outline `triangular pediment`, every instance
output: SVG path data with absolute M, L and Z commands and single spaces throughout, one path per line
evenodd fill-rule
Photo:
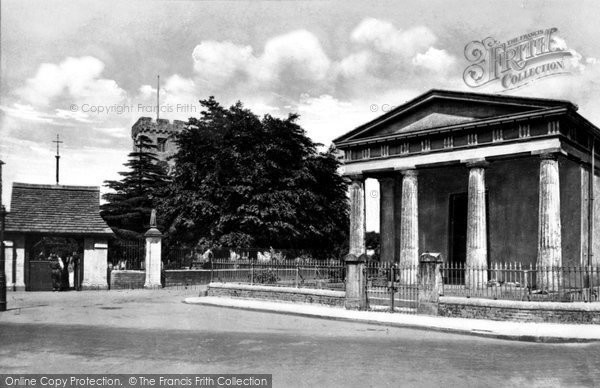
M 340 143 L 397 134 L 410 133 L 474 122 L 480 120 L 486 120 L 524 113 L 564 106 L 576 107 L 568 101 L 509 96 L 436 90 L 432 90 L 408 102 L 336 139 L 334 143 Z
M 463 123 L 472 121 L 476 118 L 450 114 L 433 112 L 428 115 L 409 124 L 399 129 L 406 132 L 432 128 L 441 127 Z

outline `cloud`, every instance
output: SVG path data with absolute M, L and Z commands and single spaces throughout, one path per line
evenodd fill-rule
M 455 65 L 456 59 L 444 50 L 437 49 L 431 46 L 425 53 L 417 53 L 412 60 L 412 64 L 416 67 L 421 67 L 441 74 L 446 73 L 449 69 Z
M 13 118 L 25 120 L 30 121 L 35 121 L 47 123 L 54 123 L 51 115 L 46 114 L 35 109 L 33 106 L 26 104 L 13 103 L 12 107 L 4 106 L 0 106 L 0 110 L 1 110 L 8 116 Z
M 331 65 L 331 61 L 324 51 L 317 37 L 306 30 L 297 30 L 268 39 L 260 55 L 255 54 L 251 46 L 238 45 L 228 41 L 203 41 L 194 48 L 192 56 L 194 63 L 196 85 L 210 92 L 223 92 L 222 88 L 227 88 L 230 93 L 239 95 L 252 90 L 267 93 L 281 94 L 298 98 L 300 94 L 307 91 L 314 92 L 321 91 L 326 84 Z
M 93 57 L 88 56 L 78 58 L 68 57 L 59 64 L 45 63 L 40 65 L 36 73 L 33 77 L 26 80 L 25 85 L 17 90 L 16 94 L 29 104 L 40 106 L 49 104 L 52 100 L 62 96 L 70 99 L 75 103 L 86 103 L 98 105 L 111 105 L 122 101 L 126 94 L 114 80 L 100 78 L 104 68 L 103 62 Z
M 213 41 L 203 41 L 194 48 L 192 55 L 194 63 L 194 69 L 199 79 L 214 87 L 219 87 L 234 79 L 245 80 L 248 75 L 248 66 L 257 59 L 253 55 L 253 47 L 238 45 L 228 41 L 221 42 Z
M 362 21 L 353 31 L 350 38 L 355 42 L 372 48 L 381 53 L 394 54 L 398 54 L 409 57 L 420 51 L 427 49 L 436 42 L 437 38 L 433 32 L 427 27 L 421 26 L 414 27 L 404 31 L 396 28 L 392 23 L 372 18 L 367 18 Z
M 298 30 L 273 38 L 266 43 L 263 54 L 256 62 L 256 67 L 258 71 L 258 78 L 261 80 L 267 80 L 271 82 L 286 82 L 290 81 L 307 82 L 319 82 L 324 80 L 328 73 L 331 63 L 328 57 L 323 50 L 319 41 L 316 36 L 305 30 Z
M 336 91 L 341 92 L 348 99 L 363 93 L 367 90 L 389 91 L 396 89 L 410 89 L 418 85 L 420 88 L 440 87 L 439 83 L 446 80 L 446 75 L 455 67 L 457 62 L 456 58 L 445 50 L 436 48 L 437 37 L 430 29 L 424 26 L 416 26 L 406 29 L 396 28 L 392 23 L 372 18 L 366 18 L 351 32 L 350 39 L 354 45 L 350 53 L 336 64 Z
M 88 115 L 86 113 L 79 111 L 72 112 L 71 110 L 55 109 L 57 119 L 58 118 L 69 120 L 72 120 L 83 123 L 90 123 L 94 121 L 89 119 L 88 120 Z

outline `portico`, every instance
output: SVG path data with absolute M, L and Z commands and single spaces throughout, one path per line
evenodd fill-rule
M 352 177 L 350 246 L 357 252 L 364 252 L 365 217 L 364 178 L 376 178 L 380 186 L 381 261 L 397 262 L 401 266 L 416 265 L 422 252 L 441 252 L 446 263 L 457 263 L 484 270 L 495 263 L 521 263 L 543 267 L 587 264 L 589 236 L 585 233 L 589 219 L 589 187 L 592 141 L 598 142 L 599 130 L 576 112 L 577 106 L 565 101 L 432 90 L 335 140 L 336 147 L 344 151 L 344 174 Z M 477 277 L 464 276 L 466 286 L 480 286 L 488 281 L 486 271 L 479 271 Z M 592 260 L 597 265 L 600 253 L 596 247 Z M 600 238 L 600 225 L 593 228 L 595 239 Z M 600 182 L 597 170 L 592 178 L 595 186 Z M 600 224 L 597 211 L 591 223 Z

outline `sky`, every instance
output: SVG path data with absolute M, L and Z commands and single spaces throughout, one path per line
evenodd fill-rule
M 101 186 L 105 180 L 117 178 L 131 149 L 131 125 L 141 116 L 156 117 L 156 77 L 160 74 L 161 118 L 185 120 L 200 113 L 199 100 L 212 96 L 227 106 L 238 100 L 258 114 L 285 116 L 291 112 L 300 113 L 300 123 L 313 140 L 328 146 L 334 138 L 433 88 L 565 99 L 576 103 L 581 114 L 600 126 L 600 39 L 600 25 L 590 16 L 600 14 L 600 2 L 594 1 L 364 1 L 93 1 L 5 0 L 1 2 L 0 25 L 0 159 L 6 163 L 3 169 L 3 202 L 8 205 L 11 182 L 55 183 L 55 137 L 61 135 L 61 184 Z M 463 82 L 463 71 L 470 64 L 465 57 L 465 45 L 491 37 L 503 43 L 526 33 L 556 27 L 556 43 L 571 53 L 568 74 L 541 79 L 509 92 L 496 82 L 474 89 Z M 367 229 L 377 231 L 378 187 L 375 181 L 367 182 Z

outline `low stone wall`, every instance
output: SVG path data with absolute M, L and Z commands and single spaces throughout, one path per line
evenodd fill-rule
M 145 279 L 145 271 L 141 270 L 140 271 L 134 270 L 111 270 L 110 273 L 110 289 L 138 289 L 144 287 Z
M 286 287 L 263 286 L 228 283 L 210 283 L 208 287 L 208 296 L 216 296 L 235 297 L 251 299 L 258 299 L 274 301 L 296 302 L 312 304 L 317 304 L 333 306 L 344 306 L 345 296 L 345 291 L 337 291 L 317 289 L 309 289 Z
M 192 285 L 209 284 L 211 279 L 211 270 L 163 270 L 163 284 L 165 287 L 172 286 L 181 286 Z
M 600 303 L 572 302 L 568 303 L 552 302 L 532 302 L 452 297 L 440 297 L 438 312 L 439 316 L 484 319 L 535 322 L 568 323 L 600 324 Z

